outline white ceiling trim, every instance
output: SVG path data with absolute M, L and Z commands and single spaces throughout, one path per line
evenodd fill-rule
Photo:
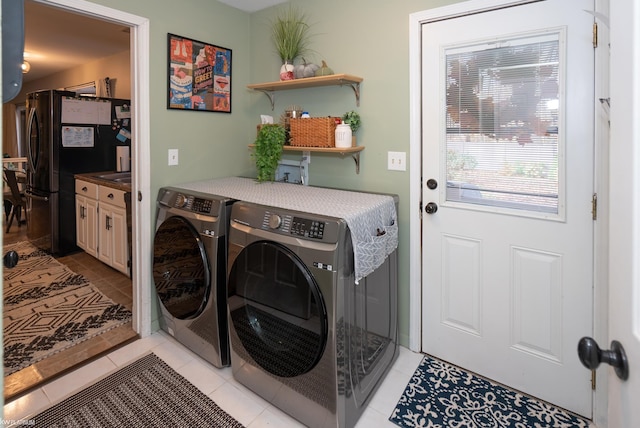
M 241 10 L 252 13 L 253 12 L 267 8 L 279 4 L 284 3 L 288 0 L 217 0 L 220 2 Z

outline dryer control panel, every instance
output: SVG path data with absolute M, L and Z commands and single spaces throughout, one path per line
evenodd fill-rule
M 180 189 L 167 187 L 160 189 L 157 203 L 160 208 L 162 206 L 170 208 L 177 209 L 207 216 L 208 217 L 216 217 L 220 216 L 221 204 L 227 203 L 228 199 L 213 197 L 206 197 L 210 195 L 197 192 L 191 192 Z
M 212 213 L 211 212 L 213 202 L 209 200 L 181 194 L 178 194 L 176 198 L 175 205 L 176 208 L 182 208 L 194 212 L 208 214 Z

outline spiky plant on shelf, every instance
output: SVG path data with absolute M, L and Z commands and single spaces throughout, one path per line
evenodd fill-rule
M 282 150 L 286 139 L 286 134 L 285 129 L 282 125 L 276 124 L 266 124 L 261 126 L 260 130 L 255 141 L 255 147 L 252 155 L 255 161 L 257 172 L 257 182 L 275 181 L 275 173 L 282 154 Z
M 309 52 L 310 35 L 310 28 L 306 21 L 307 19 L 306 15 L 289 3 L 288 8 L 282 10 L 271 23 L 272 33 L 272 40 L 278 53 L 282 62 L 281 75 L 281 80 L 289 80 L 295 78 L 293 73 L 294 67 L 293 63 L 296 58 Z

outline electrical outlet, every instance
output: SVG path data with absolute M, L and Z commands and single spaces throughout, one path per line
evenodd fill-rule
M 394 152 L 388 151 L 388 170 L 406 171 L 406 152 Z
M 168 152 L 168 164 L 169 166 L 178 165 L 178 149 L 169 149 Z

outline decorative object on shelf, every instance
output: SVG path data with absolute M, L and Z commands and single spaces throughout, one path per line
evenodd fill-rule
M 341 119 L 332 117 L 309 117 L 311 118 L 290 119 L 290 144 L 293 146 L 316 147 L 335 147 L 335 137 L 336 121 Z
M 360 128 L 361 124 L 361 119 L 359 113 L 353 110 L 345 113 L 342 118 L 343 123 L 348 124 L 352 132 L 352 146 L 354 147 L 357 145 L 356 140 L 356 131 Z
M 300 118 L 303 111 L 301 107 L 297 105 L 290 105 L 281 116 L 279 123 L 285 128 L 286 134 L 286 144 L 288 144 L 290 137 L 290 118 Z
M 171 109 L 194 110 L 216 112 L 231 113 L 231 61 L 232 51 L 229 49 L 171 34 L 168 34 L 168 52 L 169 66 L 167 108 Z
M 294 80 L 294 60 L 309 51 L 310 33 L 310 28 L 306 21 L 306 15 L 290 4 L 288 8 L 283 10 L 271 23 L 272 29 L 272 39 L 282 62 L 282 66 L 280 72 L 280 80 Z
M 316 64 L 308 62 L 303 56 L 302 58 L 302 63 L 295 66 L 294 71 L 294 75 L 295 79 L 307 78 L 315 76 L 315 72 L 321 67 Z
M 358 112 L 351 110 L 353 111 L 346 112 L 342 117 L 343 122 L 350 125 L 350 127 L 353 133 L 357 132 L 361 125 L 361 120 L 360 116 Z
M 325 60 L 322 60 L 322 64 L 319 69 L 315 71 L 314 75 L 317 77 L 320 76 L 324 76 L 333 75 L 334 71 L 326 64 Z
M 294 66 L 289 60 L 285 60 L 281 67 L 279 76 L 281 81 L 292 80 L 295 78 L 294 71 Z
M 335 148 L 347 148 L 352 146 L 352 132 L 351 128 L 349 124 L 343 122 L 343 123 L 337 125 L 335 132 Z
M 252 153 L 252 157 L 254 158 L 257 170 L 257 178 L 258 182 L 273 181 L 275 178 L 275 173 L 282 154 L 283 146 L 285 142 L 286 138 L 285 128 L 279 124 L 265 124 L 260 127 L 255 143 L 255 149 Z

